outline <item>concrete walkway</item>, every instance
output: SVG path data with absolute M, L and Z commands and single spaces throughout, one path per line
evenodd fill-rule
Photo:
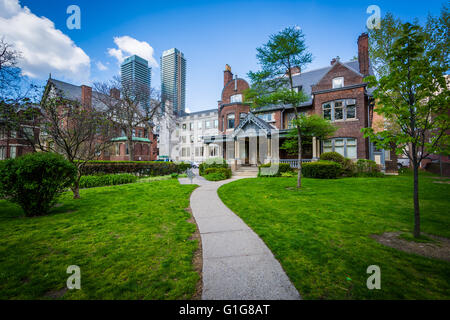
M 200 186 L 191 194 L 190 205 L 201 235 L 203 251 L 203 287 L 202 300 L 297 300 L 301 298 L 298 292 L 290 281 L 279 263 L 264 243 L 242 220 L 223 204 L 217 193 L 217 189 L 224 184 L 240 179 L 236 177 L 228 180 L 217 182 L 210 182 L 199 176 L 197 171 L 193 183 Z M 189 184 L 190 180 L 186 178 L 179 178 L 180 183 Z

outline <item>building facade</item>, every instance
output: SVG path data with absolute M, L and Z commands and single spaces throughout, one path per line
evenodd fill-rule
M 164 103 L 163 108 L 165 108 L 167 99 L 172 104 L 173 112 L 181 117 L 185 112 L 185 98 L 186 76 L 186 60 L 182 52 L 175 48 L 164 51 L 161 58 L 161 91 Z
M 122 62 L 121 67 L 121 81 L 123 86 L 129 84 L 136 87 L 135 90 L 139 90 L 138 86 L 142 86 L 150 91 L 151 83 L 151 69 L 148 65 L 148 61 L 136 55 L 127 58 Z M 150 96 L 146 94 L 142 102 L 145 105 L 149 105 L 150 101 L 149 102 Z
M 112 139 L 110 148 L 98 156 L 98 160 L 123 161 L 127 160 L 140 161 L 152 161 L 157 159 L 158 152 L 157 145 L 157 138 L 153 132 L 143 125 L 138 125 L 133 130 L 134 159 L 130 159 L 129 147 L 125 133 L 118 128 L 115 129 L 117 136 Z M 60 95 L 65 99 L 69 101 L 75 101 L 79 103 L 83 106 L 87 106 L 95 108 L 103 108 L 98 99 L 94 99 L 96 95 L 102 94 L 92 90 L 92 88 L 84 85 L 78 86 L 54 79 L 50 78 L 47 82 L 46 88 L 44 93 L 43 100 L 50 96 Z M 111 96 L 114 97 L 115 92 L 111 92 Z

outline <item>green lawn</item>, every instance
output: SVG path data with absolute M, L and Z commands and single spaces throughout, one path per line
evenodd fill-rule
M 263 178 L 239 180 L 223 186 L 219 190 L 219 195 L 225 204 L 236 213 L 262 238 L 277 258 L 304 299 L 450 299 L 450 263 L 403 252 L 378 244 L 370 235 L 393 231 L 413 231 L 412 179 L 411 175 L 381 178 L 351 178 L 331 180 L 304 179 L 304 188 L 300 191 L 295 190 L 296 178 Z M 422 231 L 450 238 L 450 185 L 433 183 L 430 176 L 422 175 L 420 181 L 420 192 L 422 216 Z M 366 284 L 367 277 L 366 270 L 369 265 L 378 265 L 381 269 L 381 290 L 368 290 Z
M 81 190 L 82 200 L 73 200 L 70 193 L 65 193 L 59 202 L 63 205 L 54 209 L 49 216 L 25 219 L 20 208 L 5 201 L 0 201 L 0 299 L 46 299 L 61 297 L 65 299 L 190 299 L 195 292 L 199 276 L 192 263 L 194 253 L 198 247 L 197 240 L 189 240 L 196 228 L 194 224 L 187 222 L 191 215 L 185 210 L 189 205 L 189 197 L 195 186 L 189 185 L 180 185 L 176 179 L 170 180 Z M 67 278 L 66 270 L 69 265 L 78 265 L 81 270 L 81 290 L 65 291 Z

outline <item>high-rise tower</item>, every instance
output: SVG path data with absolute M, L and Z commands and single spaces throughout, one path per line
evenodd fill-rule
M 175 48 L 164 51 L 161 58 L 161 91 L 164 100 L 170 100 L 172 105 L 173 112 L 179 115 L 183 115 L 185 112 L 185 95 L 186 73 L 186 60 L 182 52 Z
M 134 54 L 133 56 L 126 58 L 121 65 L 121 79 L 123 87 L 127 82 L 135 86 L 143 86 L 149 89 L 151 85 L 151 69 L 148 65 L 148 61 Z M 149 96 L 141 102 L 147 105 L 149 104 Z

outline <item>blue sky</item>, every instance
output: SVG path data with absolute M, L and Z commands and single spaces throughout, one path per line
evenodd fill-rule
M 78 77 L 77 70 L 71 70 L 67 73 L 61 72 L 61 78 L 79 84 L 85 81 L 106 80 L 119 73 L 118 61 L 108 53 L 108 49 L 118 47 L 113 38 L 127 36 L 149 45 L 153 50 L 153 56 L 157 64 L 163 51 L 175 47 L 183 52 L 187 60 L 187 86 L 186 94 L 187 108 L 192 111 L 196 111 L 217 106 L 223 84 L 223 72 L 225 64 L 231 65 L 233 72 L 244 78 L 248 71 L 257 69 L 256 48 L 266 42 L 269 36 L 288 26 L 298 25 L 303 29 L 308 47 L 315 60 L 306 69 L 312 69 L 328 65 L 331 58 L 339 55 L 342 60 L 348 60 L 357 54 L 356 40 L 359 34 L 365 31 L 365 24 L 368 17 L 366 10 L 368 6 L 374 4 L 380 6 L 382 15 L 388 11 L 404 20 L 411 20 L 416 17 L 423 23 L 428 13 L 438 15 L 444 1 L 431 0 L 427 1 L 404 0 L 392 1 L 333 1 L 329 0 L 311 1 L 169 1 L 63 0 L 20 0 L 20 6 L 27 6 L 34 15 L 47 18 L 55 24 L 55 28 L 73 40 L 75 46 L 82 49 L 85 55 L 74 52 L 67 63 L 76 58 L 86 68 L 81 70 L 82 76 Z M 73 3 L 81 7 L 81 30 L 69 30 L 66 25 L 66 8 Z M 153 67 L 152 86 L 160 87 L 160 68 Z M 58 71 L 49 66 L 47 70 L 38 70 L 35 75 L 42 78 L 44 72 L 58 75 Z M 101 71 L 97 66 L 98 62 L 107 67 Z M 46 44 L 42 42 L 41 47 L 45 52 Z M 55 51 L 64 46 L 54 45 Z M 0 0 L 4 2 L 15 2 L 18 0 Z

